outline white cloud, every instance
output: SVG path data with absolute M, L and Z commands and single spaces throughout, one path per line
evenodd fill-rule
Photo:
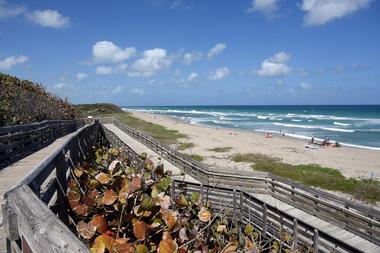
M 257 72 L 259 76 L 268 76 L 272 77 L 279 76 L 284 76 L 289 74 L 291 70 L 291 69 L 287 64 L 290 58 L 290 55 L 282 51 L 277 53 L 273 56 L 269 58 L 264 60 L 261 65 L 261 69 Z
M 260 12 L 264 14 L 264 15 L 268 17 L 272 17 L 274 13 L 278 10 L 278 6 L 277 5 L 279 1 L 280 0 L 253 0 L 248 10 L 250 12 Z
M 227 45 L 223 43 L 219 43 L 217 44 L 212 48 L 210 50 L 207 55 L 209 57 L 207 58 L 212 58 L 216 56 L 225 50 L 226 46 Z
M 100 66 L 96 68 L 96 73 L 101 74 L 111 74 L 113 70 L 112 67 Z
M 191 52 L 185 53 L 183 57 L 184 63 L 189 64 L 193 62 L 198 61 L 202 59 L 204 55 L 202 52 L 194 51 L 195 52 Z
M 148 77 L 153 75 L 157 72 L 167 68 L 171 65 L 171 60 L 168 56 L 166 50 L 161 48 L 154 48 L 156 49 L 152 49 L 144 51 L 142 58 L 139 59 L 135 61 L 131 67 L 129 72 L 127 73 L 128 75 L 133 77 L 137 76 Z
M 28 57 L 23 55 L 18 55 L 20 56 L 11 56 L 6 58 L 2 60 L 0 60 L 0 70 L 6 70 L 10 69 L 15 66 L 21 64 L 22 64 L 28 61 Z
M 310 90 L 312 87 L 310 84 L 303 82 L 302 83 L 301 81 L 300 86 L 303 90 Z
M 36 10 L 28 14 L 27 16 L 29 20 L 36 24 L 44 27 L 59 28 L 67 28 L 70 24 L 70 18 L 66 16 L 66 17 L 62 15 L 57 11 L 55 10 L 51 10 L 47 9 L 49 10 Z
M 199 74 L 195 72 L 193 72 L 188 76 L 187 81 L 189 82 L 193 82 L 199 79 Z
M 138 95 L 143 95 L 144 94 L 144 90 L 140 88 L 134 88 L 130 90 L 130 93 Z
M 67 86 L 67 83 L 66 83 L 60 82 L 62 83 L 58 83 L 54 85 L 54 89 L 61 89 Z
M 361 9 L 368 7 L 373 0 L 303 0 L 302 5 L 300 6 L 302 10 L 306 12 L 306 14 L 304 17 L 304 24 L 307 26 L 313 26 L 320 25 L 324 24 L 353 13 Z
M 231 71 L 227 67 L 223 67 L 223 68 L 216 69 L 216 70 L 209 73 L 209 79 L 212 80 L 217 80 L 224 79 L 226 77 L 230 75 Z
M 109 41 L 98 41 L 100 42 L 96 42 L 92 49 L 93 53 L 93 57 L 95 62 L 113 62 L 115 63 L 124 61 L 133 57 L 136 53 L 136 49 L 133 47 L 127 47 L 123 49 L 113 43 Z
M 85 73 L 77 73 L 76 77 L 78 81 L 79 80 L 80 81 L 87 78 L 88 75 Z
M 26 9 L 24 6 L 9 6 L 5 0 L 0 0 L 0 19 L 4 19 L 21 15 L 21 14 L 25 13 Z

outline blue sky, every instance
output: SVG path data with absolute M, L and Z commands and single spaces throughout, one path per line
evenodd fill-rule
M 26 79 L 41 83 L 50 91 L 75 103 L 112 102 L 121 105 L 176 105 L 255 104 L 379 104 L 380 90 L 379 46 L 380 42 L 380 3 L 375 0 L 247 0 L 243 1 L 213 0 L 144 0 L 108 1 L 20 1 L 0 0 L 0 71 Z

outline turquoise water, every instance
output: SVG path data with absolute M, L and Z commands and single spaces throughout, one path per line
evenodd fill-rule
M 138 107 L 123 107 L 126 109 L 138 110 L 144 112 L 168 115 L 173 116 L 193 124 L 205 125 L 217 127 L 232 128 L 267 132 L 271 131 L 275 133 L 284 132 L 289 136 L 308 139 L 312 136 L 316 138 L 323 138 L 327 137 L 332 140 L 336 140 L 347 145 L 380 150 L 380 105 L 334 105 L 314 106 L 308 106 L 160 106 Z

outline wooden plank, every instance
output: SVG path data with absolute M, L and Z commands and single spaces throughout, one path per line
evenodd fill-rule
M 28 187 L 24 185 L 21 185 L 8 193 L 9 206 L 13 209 L 17 216 L 20 236 L 24 237 L 33 252 L 81 252 L 90 252 L 88 248 L 60 221 Z

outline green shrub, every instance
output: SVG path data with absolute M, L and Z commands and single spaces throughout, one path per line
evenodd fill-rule
M 194 143 L 181 143 L 175 148 L 178 150 L 182 151 L 187 149 L 192 148 L 195 146 Z
M 209 149 L 209 151 L 220 153 L 232 151 L 231 150 L 234 148 L 230 147 L 216 147 L 212 149 Z
M 69 103 L 67 101 L 60 98 L 47 92 L 42 85 L 33 83 L 32 81 L 22 80 L 12 76 L 0 73 L 0 126 L 15 124 L 24 124 L 43 121 L 46 120 L 66 120 L 75 118 L 75 114 L 74 107 Z
M 364 180 L 344 177 L 339 170 L 314 164 L 308 164 L 294 165 L 282 162 L 281 159 L 261 154 L 253 153 L 248 153 L 244 154 L 235 154 L 232 158 L 233 161 L 238 162 L 246 162 L 253 163 L 251 166 L 254 170 L 259 171 L 267 172 L 302 183 L 302 184 L 321 188 L 334 191 L 338 191 L 350 194 L 356 198 L 373 203 L 380 200 L 380 182 L 375 180 Z

